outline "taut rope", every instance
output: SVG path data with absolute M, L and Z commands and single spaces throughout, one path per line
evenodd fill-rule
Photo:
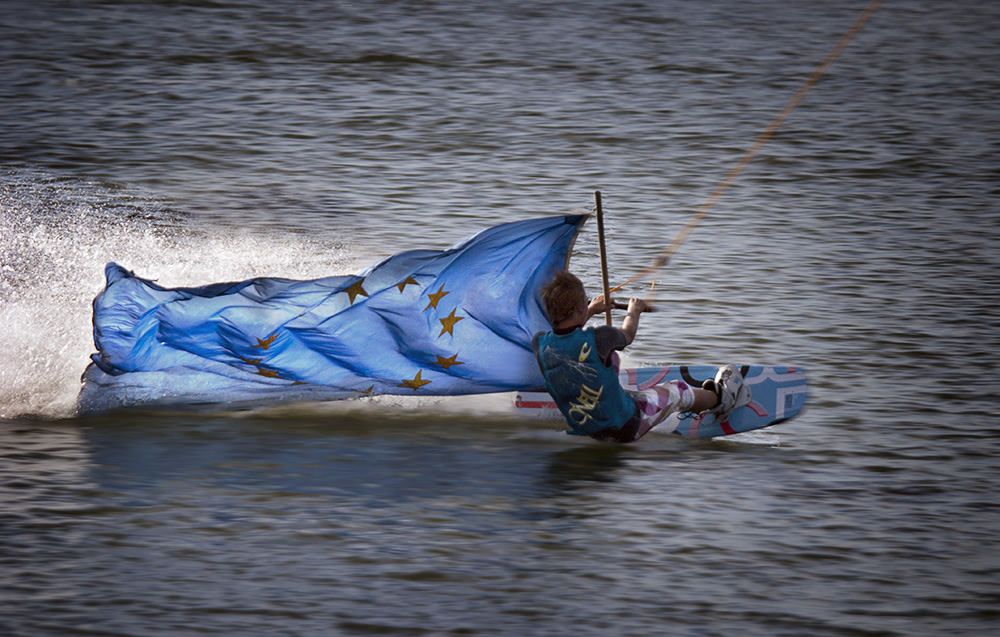
M 809 91 L 818 81 L 857 34 L 884 0 L 873 0 L 824 59 L 760 135 L 755 142 L 744 154 L 668 246 L 656 259 L 653 265 L 621 284 L 609 290 L 613 292 L 632 282 L 646 278 L 666 265 L 670 258 L 693 231 L 721 197 L 804 98 Z

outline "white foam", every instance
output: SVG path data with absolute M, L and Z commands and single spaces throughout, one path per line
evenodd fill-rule
M 92 341 L 91 302 L 104 286 L 103 268 L 111 260 L 165 286 L 190 286 L 262 276 L 308 278 L 353 272 L 367 264 L 368 258 L 355 258 L 347 248 L 322 243 L 300 234 L 260 234 L 234 229 L 206 234 L 187 229 L 180 218 L 150 196 L 91 183 L 65 181 L 35 171 L 10 171 L 0 176 L 0 419 L 29 415 L 47 418 L 72 417 L 81 385 L 80 377 L 95 349 Z

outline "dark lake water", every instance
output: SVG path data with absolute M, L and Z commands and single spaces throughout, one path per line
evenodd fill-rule
M 401 249 L 443 248 L 498 222 L 590 209 L 595 188 L 604 193 L 613 284 L 650 265 L 866 6 L 866 2 L 422 2 L 6 1 L 0 16 L 0 628 L 5 635 L 993 635 L 1000 624 L 1000 441 L 1000 108 L 1000 3 L 888 0 L 676 254 L 657 280 L 658 313 L 646 317 L 628 360 L 635 364 L 754 362 L 805 367 L 812 388 L 806 414 L 776 427 L 727 439 L 692 441 L 652 433 L 635 445 L 615 446 L 564 436 L 558 426 L 512 415 L 508 396 L 289 405 L 246 411 L 145 411 L 79 416 L 74 404 L 92 345 L 90 307 L 110 260 L 166 285 L 190 285 L 260 276 L 307 278 L 353 272 Z M 596 227 L 579 239 L 572 264 L 593 291 L 599 288 Z M 630 284 L 624 294 L 646 295 L 649 282 Z

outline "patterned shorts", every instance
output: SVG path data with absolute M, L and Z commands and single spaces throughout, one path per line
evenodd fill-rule
M 682 381 L 668 381 L 646 390 L 638 391 L 628 391 L 629 395 L 636 401 L 639 409 L 640 422 L 634 439 L 639 439 L 654 427 L 662 422 L 672 413 L 688 411 L 694 405 L 695 399 L 694 389 Z

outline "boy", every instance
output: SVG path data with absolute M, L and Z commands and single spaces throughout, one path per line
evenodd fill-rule
M 640 438 L 672 413 L 713 411 L 723 420 L 735 409 L 750 402 L 750 391 L 735 365 L 721 367 L 714 380 L 706 381 L 703 388 L 694 388 L 681 381 L 671 381 L 643 391 L 629 391 L 622 388 L 618 379 L 619 358 L 617 352 L 631 344 L 637 332 L 640 314 L 648 307 L 641 299 L 631 298 L 621 328 L 606 326 L 583 328 L 591 317 L 607 309 L 605 300 L 600 296 L 589 302 L 582 282 L 573 274 L 564 271 L 556 273 L 552 281 L 543 288 L 543 301 L 553 331 L 535 334 L 532 344 L 549 392 L 562 412 L 573 434 L 590 436 L 597 439 L 630 442 Z

